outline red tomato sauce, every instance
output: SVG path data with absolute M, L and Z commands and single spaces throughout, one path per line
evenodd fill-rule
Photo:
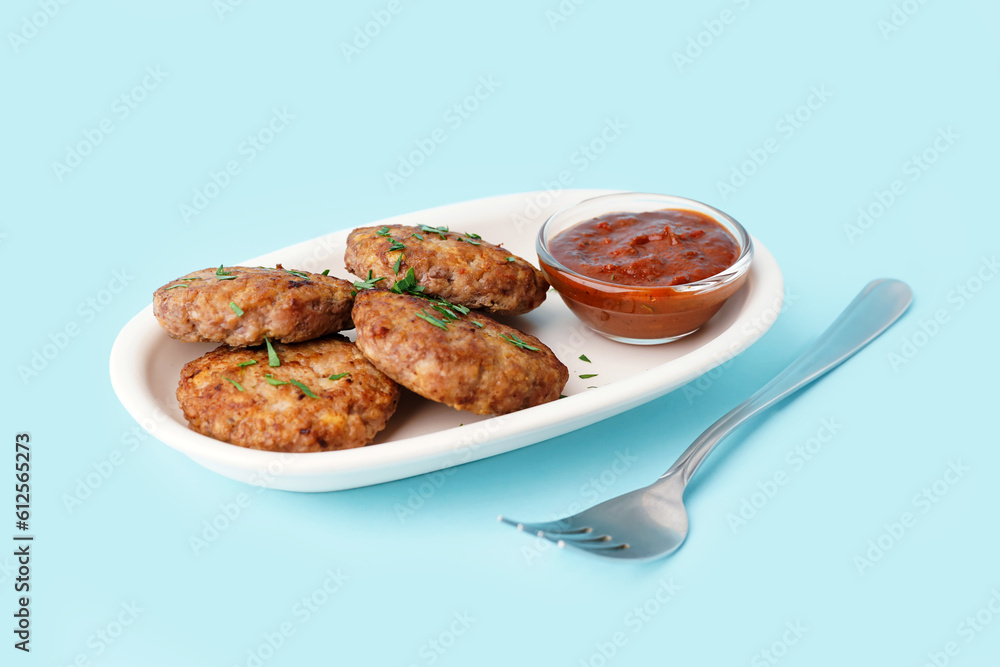
M 610 213 L 576 225 L 556 235 L 549 243 L 550 255 L 569 269 L 598 280 L 632 286 L 674 286 L 698 281 L 716 275 L 734 264 L 740 252 L 736 239 L 716 221 L 696 211 L 668 209 L 641 213 Z

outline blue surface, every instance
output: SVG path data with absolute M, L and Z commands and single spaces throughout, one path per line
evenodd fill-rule
M 697 665 L 994 664 L 1000 651 L 996 386 L 1000 235 L 992 209 L 997 176 L 997 4 L 982 2 L 655 2 L 362 3 L 194 1 L 163 3 L 12 1 L 4 5 L 1 260 L 6 270 L 3 426 L 9 486 L 15 433 L 29 431 L 33 440 L 31 654 L 16 651 L 6 625 L 2 664 L 61 665 Z M 573 186 L 671 193 L 706 201 L 731 213 L 767 244 L 783 268 L 791 303 L 769 334 L 715 377 L 584 430 L 435 476 L 320 496 L 256 490 L 214 475 L 141 432 L 112 394 L 106 365 L 114 335 L 164 281 L 192 269 L 243 259 L 381 217 L 489 195 L 540 189 L 567 169 Z M 643 565 L 607 562 L 553 549 L 495 523 L 496 514 L 544 519 L 650 482 L 712 421 L 763 383 L 821 331 L 868 280 L 882 275 L 908 280 L 917 297 L 906 318 L 849 363 L 716 454 L 688 498 L 693 528 L 686 546 L 670 559 Z M 15 607 L 13 557 L 0 555 L 0 609 L 9 623 Z M 435 150 L 406 178 L 386 179 L 405 155 L 430 138 Z M 240 513 L 198 553 L 189 542 L 226 511 L 233 515 Z M 373 18 L 392 19 L 356 53 L 344 48 Z M 607 473 L 620 451 L 636 458 L 623 474 Z M 79 161 L 66 153 L 81 141 L 96 143 Z M 452 108 L 479 92 L 465 118 Z

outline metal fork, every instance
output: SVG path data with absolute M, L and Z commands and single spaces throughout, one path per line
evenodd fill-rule
M 538 523 L 522 523 L 500 516 L 498 520 L 552 541 L 561 547 L 570 546 L 598 555 L 612 558 L 649 560 L 669 555 L 680 547 L 688 534 L 688 519 L 683 500 L 686 487 L 703 462 L 723 439 L 751 418 L 816 380 L 852 356 L 884 331 L 905 312 L 912 300 L 912 291 L 905 283 L 891 278 L 870 282 L 832 324 L 805 352 L 760 390 L 714 423 L 689 446 L 674 464 L 653 484 L 606 501 L 579 513 L 557 521 Z

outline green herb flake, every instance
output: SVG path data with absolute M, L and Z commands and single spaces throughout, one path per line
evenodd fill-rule
M 390 289 L 391 292 L 399 294 L 408 294 L 419 295 L 423 292 L 425 288 L 417 284 L 417 281 L 413 267 L 410 267 L 402 279 L 396 280 Z
M 239 382 L 236 381 L 227 377 L 223 376 L 223 379 L 231 383 L 232 384 L 241 392 L 245 391 L 244 389 Z
M 388 251 L 402 250 L 406 248 L 405 244 L 402 243 L 394 239 L 391 239 L 391 243 Z
M 650 312 L 654 312 L 654 309 L 651 307 L 647 305 L 643 304 L 641 304 L 640 307 L 649 311 Z
M 162 291 L 166 291 L 171 290 L 177 288 L 186 288 L 190 287 L 187 284 L 180 283 L 164 288 L 165 289 Z
M 229 306 L 238 317 L 242 317 L 244 315 L 244 311 L 234 302 L 229 302 Z
M 379 229 L 375 232 L 379 236 L 387 237 L 390 235 L 390 231 L 388 226 L 384 226 Z
M 306 273 L 300 271 L 290 270 L 285 269 L 286 273 L 293 275 L 300 278 L 306 279 L 310 279 L 310 275 Z
M 507 256 L 506 261 L 510 262 L 514 262 L 517 260 L 513 257 L 508 257 Z
M 269 374 L 265 374 L 265 379 L 267 383 L 273 386 L 278 386 L 290 384 L 288 381 L 282 381 L 275 379 L 273 375 Z
M 483 328 L 484 326 L 481 322 L 472 320 L 474 321 L 471 322 L 480 328 Z
M 418 233 L 412 233 L 411 236 L 416 238 L 419 240 L 423 241 L 424 239 L 422 235 Z
M 270 367 L 280 367 L 280 360 L 277 355 L 269 339 L 270 338 L 265 337 L 265 341 L 268 353 Z
M 333 381 L 335 381 L 341 379 L 350 375 L 350 372 L 346 372 L 337 374 L 333 375 L 331 375 L 326 379 Z
M 179 280 L 185 281 L 189 281 L 202 280 L 202 278 L 200 277 L 191 277 L 187 278 L 180 278 Z
M 592 378 L 597 376 L 597 374 L 582 374 L 578 376 L 581 378 L 579 379 L 587 379 Z
M 482 238 L 480 235 L 466 232 L 464 235 L 469 238 L 479 240 Z
M 248 366 L 255 365 L 259 362 L 256 362 L 258 361 L 253 359 L 248 361 L 242 362 L 237 364 L 237 366 L 242 368 Z
M 519 348 L 531 351 L 539 351 L 539 348 L 533 346 L 526 343 L 522 340 L 515 334 L 509 336 L 502 333 L 501 337 L 514 345 Z
M 393 268 L 394 274 L 398 274 L 400 269 L 403 258 L 403 254 L 401 252 L 394 263 Z
M 301 382 L 297 380 L 291 379 L 290 383 L 297 387 L 307 396 L 311 398 L 319 398 L 310 388 Z
M 354 281 L 353 286 L 356 294 L 359 291 L 374 288 L 375 284 L 385 279 L 385 277 L 373 278 L 373 274 L 372 270 L 369 270 L 367 279 L 363 281 Z
M 217 280 L 231 280 L 236 278 L 237 276 L 233 275 L 228 272 L 224 271 L 224 265 L 220 265 L 216 272 L 216 276 Z
M 429 233 L 436 233 L 440 235 L 441 239 L 446 239 L 446 235 L 449 231 L 448 227 L 444 226 L 438 227 L 432 227 L 425 225 L 421 225 L 420 228 L 421 231 Z
M 331 269 L 326 269 L 320 274 L 324 276 L 329 276 L 330 270 Z
M 435 316 L 430 315 L 422 308 L 420 313 L 417 313 L 417 317 L 418 317 L 437 327 L 447 331 L 447 323 L 434 317 Z
M 591 363 L 591 360 L 588 359 L 586 355 L 582 354 L 579 357 L 579 359 L 585 362 L 590 363 Z

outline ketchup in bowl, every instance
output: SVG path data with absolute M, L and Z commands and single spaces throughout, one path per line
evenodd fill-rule
M 538 253 L 542 272 L 578 318 L 594 330 L 610 338 L 628 343 L 651 344 L 673 341 L 698 329 L 745 283 L 753 252 L 749 235 L 736 221 L 716 209 L 695 201 L 662 195 L 627 193 L 592 198 L 554 215 L 543 226 L 538 239 Z

